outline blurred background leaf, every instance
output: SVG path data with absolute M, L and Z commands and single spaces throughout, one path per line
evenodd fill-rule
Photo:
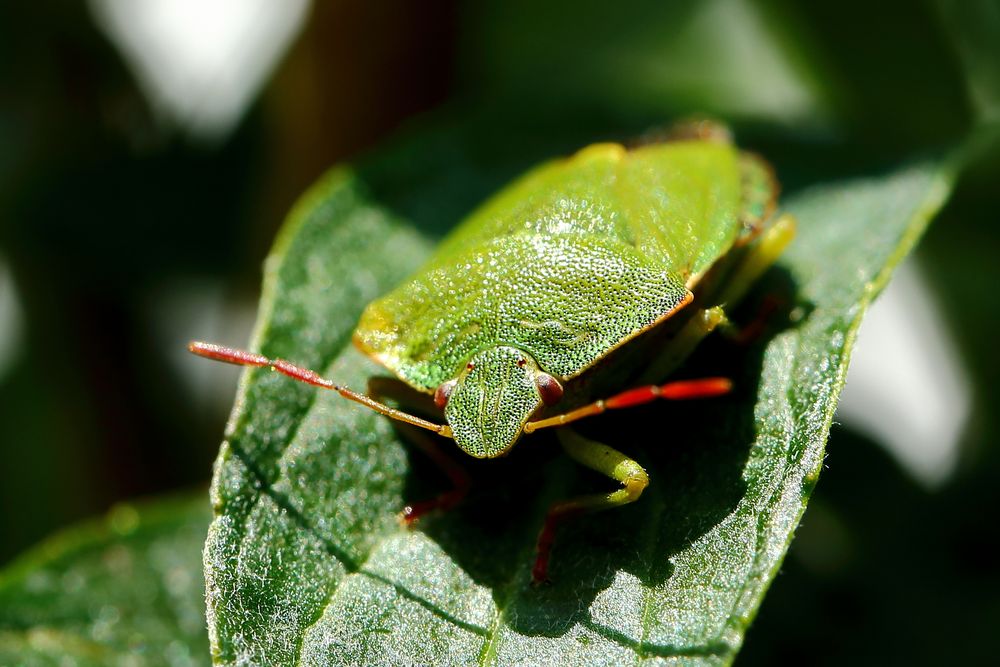
M 161 501 L 154 505 L 117 505 L 106 517 L 56 534 L 0 572 L 0 664 L 25 666 L 74 664 L 79 666 L 136 665 L 173 665 L 178 667 L 210 664 L 203 600 L 204 588 L 200 573 L 201 549 L 210 512 L 202 495 Z

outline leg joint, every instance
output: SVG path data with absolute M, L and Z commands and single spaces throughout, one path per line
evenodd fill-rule
M 623 484 L 627 500 L 625 502 L 633 502 L 639 499 L 639 498 L 649 483 L 648 475 L 643 468 L 634 462 L 629 462 L 632 464 L 623 480 Z

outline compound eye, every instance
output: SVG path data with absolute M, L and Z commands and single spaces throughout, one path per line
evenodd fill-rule
M 544 404 L 550 406 L 556 404 L 561 400 L 564 391 L 562 386 L 556 378 L 546 373 L 540 373 L 536 375 L 535 381 Z
M 441 384 L 436 390 L 434 394 L 434 404 L 440 409 L 444 409 L 453 390 L 457 383 L 457 380 L 451 380 Z

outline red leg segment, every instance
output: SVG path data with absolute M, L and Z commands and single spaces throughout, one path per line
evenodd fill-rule
M 544 428 L 564 425 L 583 418 L 603 413 L 605 410 L 631 407 L 647 403 L 658 399 L 675 400 L 682 400 L 706 398 L 724 395 L 732 390 L 732 382 L 727 378 L 716 377 L 691 380 L 676 381 L 660 385 L 652 385 L 631 389 L 609 398 L 597 401 L 563 414 L 528 423 L 524 428 L 525 434 Z
M 409 527 L 426 514 L 436 511 L 447 511 L 459 504 L 466 496 L 471 486 L 471 480 L 466 470 L 440 448 L 438 444 L 420 432 L 415 432 L 407 439 L 424 452 L 431 460 L 448 478 L 452 485 L 452 489 L 444 492 L 432 499 L 408 504 L 400 513 L 400 520 Z

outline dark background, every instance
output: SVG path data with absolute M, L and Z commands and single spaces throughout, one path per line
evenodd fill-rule
M 303 28 L 231 131 L 206 137 L 155 113 L 120 52 L 98 28 L 86 3 L 54 1 L 0 5 L 0 295 L 15 304 L 0 311 L 0 564 L 59 527 L 110 508 L 117 501 L 206 486 L 235 386 L 236 372 L 187 359 L 183 345 L 194 336 L 245 344 L 259 290 L 260 264 L 283 217 L 298 195 L 328 167 L 424 125 L 494 115 L 540 134 L 557 127 L 559 137 L 628 137 L 692 112 L 711 113 L 731 122 L 742 142 L 774 160 L 785 187 L 871 171 L 954 148 L 1000 120 L 1000 3 L 974 2 L 660 2 L 633 0 L 606 3 L 315 2 Z M 1000 569 L 997 565 L 1000 458 L 995 383 L 998 373 L 1000 151 L 980 151 L 917 253 L 971 378 L 974 409 L 956 472 L 934 491 L 918 483 L 879 445 L 840 425 L 832 431 L 825 472 L 784 566 L 739 657 L 742 664 L 798 660 L 924 663 L 989 660 L 1000 619 Z

